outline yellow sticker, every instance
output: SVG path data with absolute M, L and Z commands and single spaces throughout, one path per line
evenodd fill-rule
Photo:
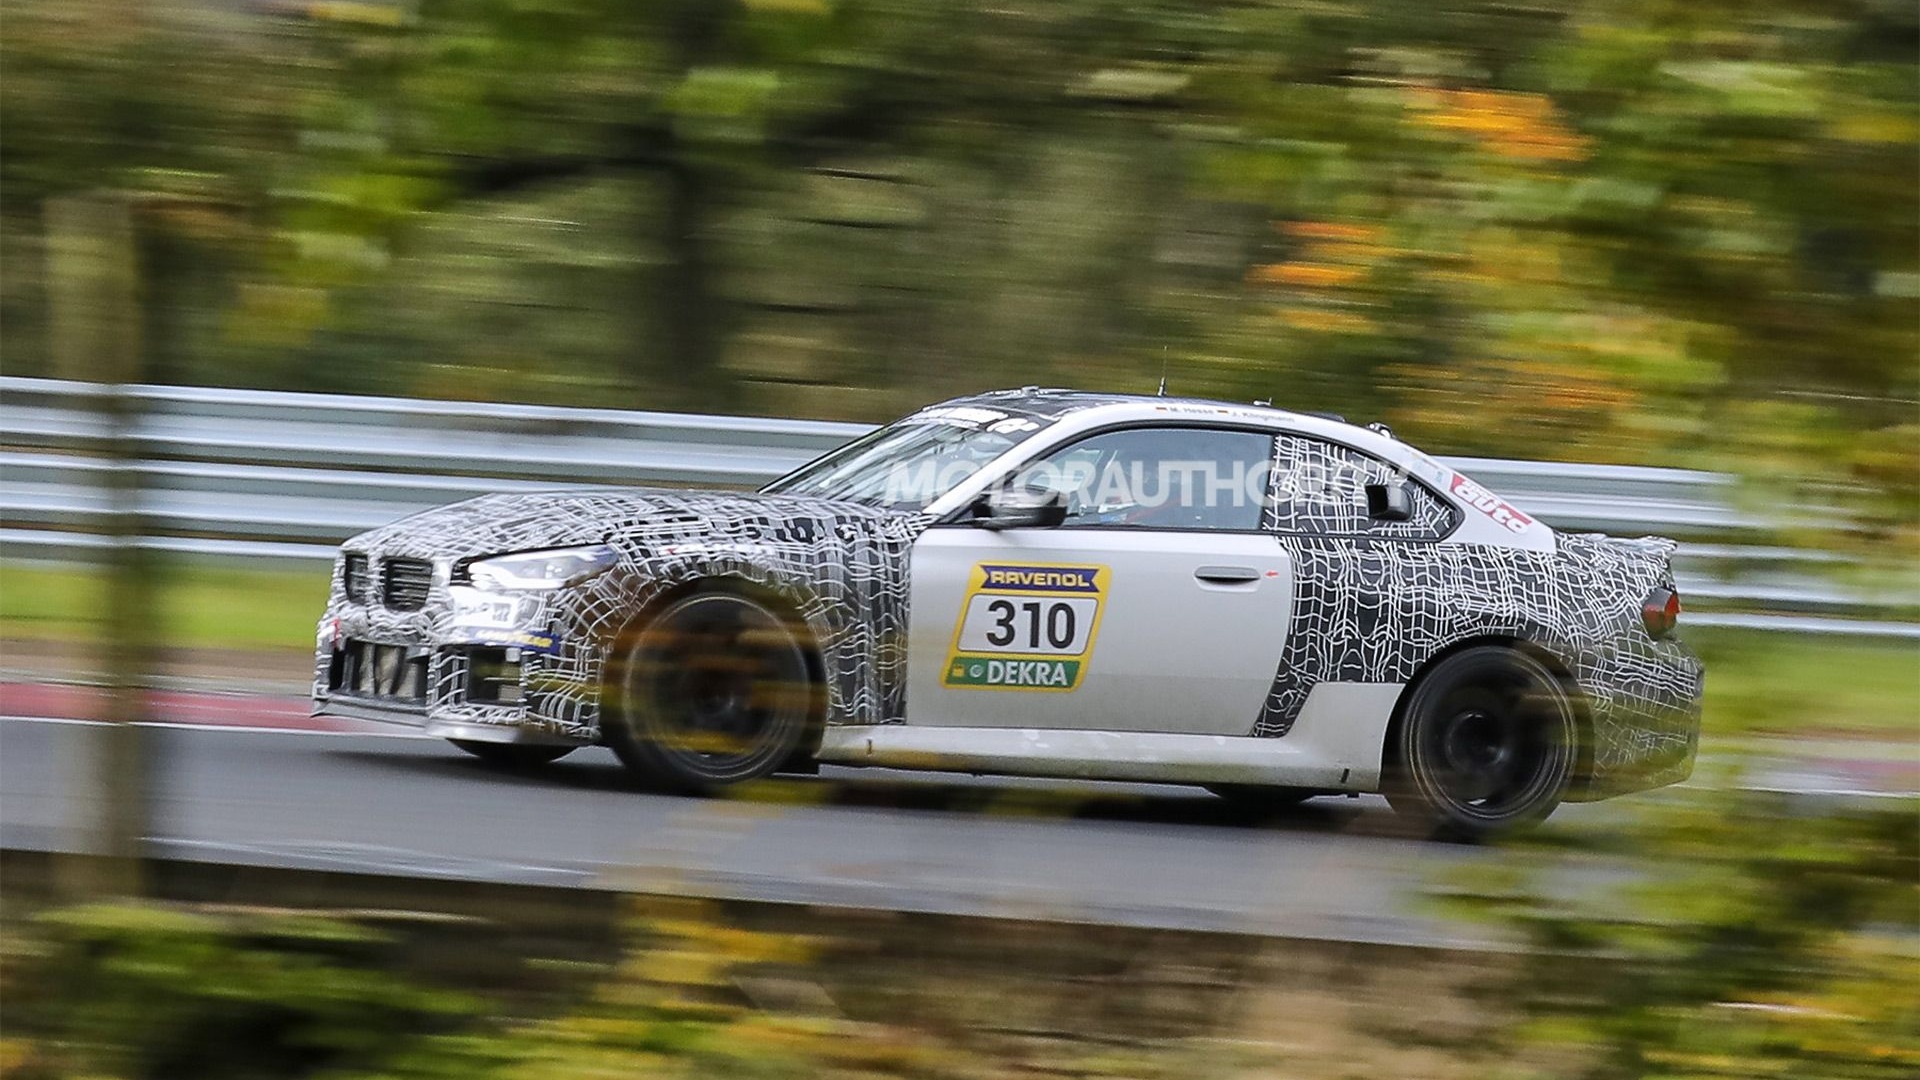
M 1016 563 L 983 563 L 975 566 L 960 613 L 941 682 L 949 688 L 1072 691 L 1082 684 L 1092 652 L 1111 574 L 1107 566 Z

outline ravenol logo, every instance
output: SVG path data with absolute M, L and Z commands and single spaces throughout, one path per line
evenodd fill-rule
M 976 569 L 973 591 L 1098 595 L 1102 590 L 1102 567 L 1084 566 L 1034 566 L 983 564 Z
M 1106 566 L 983 563 L 975 566 L 962 605 L 941 684 L 955 689 L 1010 689 L 1072 691 L 1079 686 L 1090 660 L 1110 575 Z

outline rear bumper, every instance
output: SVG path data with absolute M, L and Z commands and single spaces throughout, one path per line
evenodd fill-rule
M 1638 641 L 1630 637 L 1608 653 L 1584 658 L 1577 677 L 1587 708 L 1591 737 L 1586 776 L 1567 797 L 1576 801 L 1589 801 L 1682 782 L 1691 776 L 1697 755 L 1702 719 L 1704 668 L 1694 653 L 1678 640 L 1655 641 L 1641 636 Z

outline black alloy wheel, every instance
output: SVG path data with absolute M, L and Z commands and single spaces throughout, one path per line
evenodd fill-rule
M 795 620 L 744 594 L 719 589 L 694 593 L 671 603 L 622 640 L 610 689 L 616 695 L 607 708 L 606 740 L 623 762 L 650 786 L 686 793 L 704 793 L 769 774 L 792 760 L 815 716 L 817 692 L 806 659 L 804 628 Z
M 1386 793 L 1395 810 L 1440 836 L 1466 840 L 1484 839 L 1543 821 L 1557 807 L 1571 780 L 1578 751 L 1578 722 L 1574 705 L 1560 677 L 1538 659 L 1520 648 L 1489 645 L 1468 648 L 1445 658 L 1418 681 L 1405 705 L 1392 742 Z

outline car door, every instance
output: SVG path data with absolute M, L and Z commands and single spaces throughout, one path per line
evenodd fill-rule
M 911 562 L 907 722 L 918 725 L 1043 728 L 1246 735 L 1260 713 L 1289 624 L 1293 571 L 1282 545 L 1260 525 L 1273 436 L 1251 429 L 1165 425 L 1128 427 L 1087 435 L 1032 462 L 1021 475 L 1065 498 L 1068 518 L 1058 526 L 996 530 L 955 523 L 930 528 L 916 543 Z

